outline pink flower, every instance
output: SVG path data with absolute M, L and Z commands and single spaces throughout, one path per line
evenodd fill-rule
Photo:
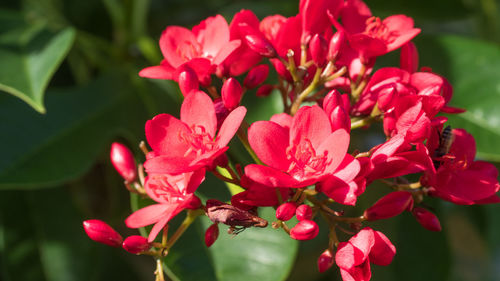
M 148 241 L 152 242 L 158 234 L 174 216 L 183 210 L 191 207 L 193 201 L 200 200 L 193 194 L 204 179 L 205 170 L 201 169 L 193 172 L 175 175 L 163 174 L 151 174 L 146 178 L 145 185 L 145 189 L 149 197 L 158 203 L 140 209 L 131 214 L 125 221 L 126 225 L 131 228 L 138 228 L 153 224 L 155 224 L 148 236 Z
M 332 131 L 332 127 L 327 115 L 319 106 L 301 107 L 293 118 L 289 129 L 272 121 L 259 121 L 252 124 L 248 131 L 250 145 L 262 162 L 268 166 L 252 164 L 245 167 L 245 174 L 251 179 L 262 184 L 273 187 L 304 187 L 315 183 L 325 178 L 335 172 L 346 156 L 347 149 L 349 145 L 349 133 L 343 129 Z
M 331 17 L 332 23 L 340 30 L 344 29 L 346 33 L 351 46 L 360 53 L 361 57 L 366 61 L 374 57 L 380 56 L 389 52 L 397 49 L 415 37 L 421 30 L 414 27 L 414 23 L 412 19 L 404 15 L 396 15 L 390 16 L 383 20 L 373 16 L 370 10 L 362 0 L 348 0 L 345 6 L 341 13 L 343 27 Z
M 342 278 L 345 281 L 368 281 L 371 277 L 370 263 L 383 266 L 389 265 L 391 263 L 396 251 L 394 246 L 384 234 L 368 227 L 363 229 L 357 234 L 351 238 L 348 242 L 341 242 L 338 247 L 335 257 L 335 263 L 339 266 Z
M 430 194 L 452 202 L 458 204 L 466 204 L 497 203 L 500 199 L 496 194 L 500 188 L 498 181 L 498 171 L 493 164 L 483 161 L 474 161 L 476 150 L 476 145 L 473 136 L 462 129 L 454 129 L 452 132 L 454 139 L 447 154 L 441 156 L 436 154 L 440 148 L 439 137 L 436 129 L 428 141 L 427 146 L 429 153 L 428 169 L 423 177 L 421 181 L 424 185 L 431 187 Z M 430 160 L 434 159 L 434 163 Z
M 160 46 L 164 59 L 159 66 L 154 66 L 143 69 L 139 74 L 142 77 L 160 79 L 177 80 L 176 70 L 183 65 L 189 65 L 198 75 L 201 84 L 206 84 L 208 76 L 216 70 L 211 66 L 216 66 L 222 63 L 235 49 L 239 47 L 241 42 L 238 40 L 230 40 L 230 34 L 229 27 L 225 19 L 220 15 L 208 18 L 190 30 L 180 26 L 170 26 L 165 29 L 160 39 Z
M 307 45 L 312 37 L 316 34 L 322 34 L 330 27 L 330 23 L 327 15 L 327 11 L 333 15 L 337 15 L 341 9 L 344 3 L 344 0 L 301 0 L 299 6 L 299 15 L 302 20 L 302 28 L 301 45 Z
M 146 137 L 153 150 L 144 165 L 148 173 L 171 174 L 190 172 L 203 167 L 211 166 L 214 160 L 228 149 L 227 145 L 238 129 L 246 113 L 246 109 L 241 106 L 236 108 L 226 117 L 217 135 L 217 120 L 214 105 L 209 96 L 200 91 L 194 91 L 186 97 L 181 107 L 180 120 L 168 114 L 157 115 L 146 123 Z

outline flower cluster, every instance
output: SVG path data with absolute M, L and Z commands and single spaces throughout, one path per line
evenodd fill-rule
M 230 24 L 220 15 L 206 19 L 190 30 L 179 26 L 168 26 L 160 37 L 160 48 L 164 57 L 160 65 L 144 68 L 138 75 L 148 78 L 175 80 L 184 96 L 179 119 L 169 114 L 161 114 L 146 122 L 145 133 L 151 152 L 144 145 L 145 161 L 138 172 L 131 152 L 122 145 L 113 144 L 111 160 L 131 191 L 152 199 L 156 203 L 135 211 L 124 221 L 130 229 L 153 225 L 148 238 L 130 236 L 122 245 L 128 252 L 163 256 L 197 216 L 207 215 L 214 224 L 207 229 L 205 240 L 208 247 L 215 243 L 219 233 L 218 225 L 225 224 L 235 234 L 248 227 L 267 227 L 269 223 L 258 215 L 258 207 L 276 208 L 276 220 L 270 226 L 285 231 L 292 239 L 303 240 L 315 239 L 319 232 L 317 220 L 323 217 L 329 226 L 329 243 L 318 259 L 319 272 L 324 272 L 334 264 L 339 267 L 343 280 L 370 280 L 370 264 L 389 265 L 397 250 L 385 234 L 364 225 L 372 221 L 391 218 L 408 210 L 425 229 L 441 231 L 439 220 L 423 202 L 429 196 L 460 204 L 498 203 L 498 172 L 493 164 L 475 160 L 476 147 L 473 136 L 462 129 L 452 129 L 440 113 L 458 114 L 464 110 L 447 105 L 454 91 L 445 78 L 425 68 L 419 70 L 417 49 L 411 40 L 421 32 L 406 15 L 395 15 L 382 19 L 374 16 L 362 0 L 301 0 L 298 15 L 290 17 L 275 15 L 259 20 L 253 12 L 245 9 L 235 14 Z M 283 111 L 266 120 L 249 124 L 244 120 L 247 110 L 241 103 L 243 95 L 253 93 L 260 99 L 274 93 L 282 96 Z M 240 186 L 244 191 L 233 195 L 230 204 L 211 199 L 204 203 L 194 194 L 209 172 L 226 182 Z M 331 203 L 353 206 L 373 181 L 385 183 L 389 192 L 358 216 L 348 217 Z M 350 131 L 366 127 L 381 121 L 386 141 L 364 152 L 350 147 Z M 116 247 L 122 243 L 122 237 L 101 221 L 89 220 L 83 224 L 91 239 Z M 254 163 L 244 166 L 226 154 L 235 134 L 254 159 Z M 159 243 L 154 242 L 160 231 L 167 232 L 169 221 L 185 209 L 189 215 L 172 237 Z M 399 49 L 400 67 L 374 67 L 378 57 Z M 271 66 L 279 77 L 277 85 L 265 83 Z M 338 241 L 338 231 L 353 236 L 347 241 Z M 419 175 L 419 181 L 410 183 L 406 175 Z M 299 221 L 292 227 L 287 224 L 294 216 Z

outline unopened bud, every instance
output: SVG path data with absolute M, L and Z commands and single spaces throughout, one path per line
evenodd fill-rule
M 249 34 L 244 37 L 245 40 L 250 49 L 259 54 L 265 57 L 272 58 L 276 57 L 277 53 L 275 49 L 269 41 L 263 36 L 262 36 L 255 34 Z
M 243 83 L 246 88 L 248 89 L 252 89 L 256 87 L 260 84 L 265 81 L 268 75 L 269 71 L 269 66 L 265 64 L 263 64 L 255 67 L 251 69 L 245 78 Z
M 261 97 L 267 97 L 271 93 L 274 88 L 274 86 L 273 85 L 265 84 L 261 86 L 260 86 L 256 92 L 256 96 Z
M 215 223 L 208 228 L 207 229 L 205 233 L 205 245 L 208 247 L 210 247 L 217 239 L 219 235 L 219 230 L 218 225 L 219 224 Z
M 202 204 L 201 200 L 197 196 L 193 194 L 191 197 L 192 198 L 187 199 L 190 200 L 186 202 L 185 208 L 193 210 L 198 209 L 200 208 Z
M 124 145 L 115 141 L 111 146 L 110 157 L 112 163 L 118 173 L 128 182 L 134 182 L 137 177 L 137 172 L 136 163 L 133 156 L 132 152 Z
M 218 98 L 213 101 L 217 120 L 217 129 L 219 130 L 227 116 L 228 116 L 230 112 L 229 111 L 225 106 L 224 103 L 221 98 Z
M 178 83 L 182 94 L 186 97 L 191 91 L 200 89 L 199 88 L 199 81 L 196 72 L 192 69 L 188 67 L 186 67 L 183 71 L 179 73 L 178 79 Z
M 288 202 L 280 205 L 276 210 L 276 218 L 279 220 L 283 221 L 287 221 L 291 219 L 295 214 L 296 208 L 296 203 L 292 202 Z
M 332 37 L 329 43 L 327 58 L 330 61 L 334 61 L 337 57 L 341 48 L 342 45 L 345 39 L 345 35 L 343 31 L 337 31 Z
M 296 240 L 310 240 L 314 238 L 318 235 L 319 231 L 319 227 L 318 226 L 314 221 L 308 220 L 303 220 L 296 224 L 290 231 L 290 237 Z
M 318 34 L 317 34 L 312 37 L 312 38 L 309 44 L 309 47 L 312 59 L 318 67 L 324 67 L 326 63 L 328 48 L 328 44 L 324 38 L 324 37 Z
M 332 254 L 330 250 L 328 249 L 327 248 L 319 257 L 317 263 L 319 272 L 322 273 L 329 269 L 333 264 L 334 263 L 334 259 Z
M 100 220 L 87 220 L 83 222 L 83 226 L 85 231 L 89 238 L 97 242 L 110 246 L 115 247 L 119 247 L 122 243 L 123 239 L 121 235 L 117 232 L 110 226 L 104 222 Z
M 414 43 L 413 42 L 409 42 L 407 43 L 401 47 L 400 60 L 400 68 L 409 72 L 412 73 L 416 72 L 418 70 L 419 58 L 417 49 Z
M 145 251 L 149 250 L 151 247 L 150 242 L 149 244 L 147 238 L 138 235 L 134 235 L 128 237 L 123 241 L 122 246 L 127 252 L 134 254 L 138 254 Z
M 306 220 L 310 220 L 312 217 L 312 209 L 309 205 L 303 204 L 296 208 L 296 217 L 299 221 Z
M 373 205 L 364 212 L 364 217 L 369 221 L 389 218 L 398 215 L 412 206 L 413 202 L 412 193 L 405 191 L 395 191 L 397 192 L 392 192 L 380 199 Z
M 412 213 L 413 215 L 416 219 L 418 223 L 428 230 L 432 231 L 436 231 L 437 232 L 442 230 L 441 225 L 437 216 L 428 210 L 424 208 L 420 207 L 417 207 L 413 209 Z
M 225 81 L 222 87 L 221 94 L 223 102 L 225 107 L 230 111 L 238 107 L 242 97 L 243 91 L 241 86 L 237 80 L 235 78 L 231 77 Z

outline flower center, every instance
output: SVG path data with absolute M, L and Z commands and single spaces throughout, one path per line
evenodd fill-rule
M 177 55 L 185 61 L 189 61 L 194 58 L 201 57 L 202 55 L 201 46 L 196 42 L 189 41 L 185 41 L 180 44 L 177 47 L 176 51 Z
M 392 43 L 398 35 L 397 31 L 389 31 L 389 29 L 386 24 L 384 24 L 382 20 L 378 17 L 374 17 L 372 16 L 366 20 L 366 28 L 364 33 L 374 38 L 380 39 L 388 43 Z
M 184 157 L 188 156 L 189 154 L 194 153 L 199 156 L 208 152 L 212 151 L 217 148 L 216 142 L 213 137 L 208 134 L 203 126 L 193 125 L 190 132 L 188 133 L 183 132 L 179 134 L 180 139 L 184 141 L 191 147 L 185 152 Z
M 151 175 L 152 179 L 149 180 L 147 186 L 150 191 L 154 194 L 156 198 L 172 203 L 183 201 L 185 196 L 185 189 L 178 185 L 183 183 L 184 175 L 174 175 L 170 176 L 164 175 Z
M 298 180 L 302 180 L 308 178 L 321 175 L 323 174 L 325 169 L 328 164 L 327 152 L 325 151 L 323 155 L 317 155 L 309 139 L 304 139 L 297 145 L 291 145 L 286 149 L 287 159 L 292 161 L 287 171 L 291 176 Z

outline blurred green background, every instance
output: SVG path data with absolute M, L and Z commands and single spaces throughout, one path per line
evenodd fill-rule
M 125 227 L 123 221 L 131 211 L 129 195 L 108 160 L 110 142 L 121 141 L 132 147 L 139 161 L 144 160 L 136 145 L 144 138 L 144 122 L 159 113 L 168 112 L 177 115 L 180 100 L 178 87 L 169 81 L 155 81 L 137 77 L 140 68 L 160 63 L 161 57 L 157 43 L 162 30 L 168 25 L 192 26 L 208 16 L 220 13 L 230 21 L 233 14 L 243 8 L 253 10 L 260 19 L 270 14 L 296 15 L 299 1 L 281 0 L 266 1 L 192 0 L 1 0 L 0 8 L 0 280 L 44 280 L 48 281 L 85 280 L 153 280 L 154 261 L 147 257 L 136 257 L 120 249 L 113 249 L 93 242 L 85 236 L 80 222 L 94 217 L 106 221 L 125 236 L 138 233 Z M 451 105 L 468 108 L 467 113 L 449 118 L 451 126 L 465 128 L 474 134 L 478 143 L 478 157 L 500 163 L 500 51 L 500 0 L 373 0 L 367 2 L 375 15 L 381 17 L 401 13 L 411 16 L 422 32 L 415 41 L 419 49 L 421 66 L 428 66 L 451 81 L 455 91 Z M 455 281 L 500 280 L 500 206 L 458 206 L 437 200 L 425 199 L 440 217 L 443 228 L 442 233 L 431 233 L 420 227 L 409 214 L 369 225 L 385 233 L 397 247 L 397 256 L 389 267 L 372 266 L 374 280 L 451 280 Z M 208 224 L 206 220 L 194 225 L 173 249 L 166 261 L 170 277 L 175 280 L 341 280 L 337 269 L 320 274 L 316 270 L 316 260 L 328 241 L 323 231 L 315 240 L 298 244 L 278 231 L 250 229 L 231 239 L 221 228 L 221 238 L 208 250 L 203 246 L 202 235 Z M 266 99 L 256 99 L 250 91 L 243 102 L 249 106 L 249 120 L 266 119 L 279 108 L 276 95 Z M 353 133 L 353 147 L 368 148 L 381 140 L 380 127 Z M 205 196 L 230 197 L 223 184 L 209 178 L 199 190 Z M 360 198 L 358 213 L 388 191 L 375 185 L 368 188 L 366 194 Z M 377 66 L 398 65 L 398 51 L 379 59 Z M 133 206 L 144 203 L 132 198 Z M 272 210 L 264 215 L 272 218 Z

